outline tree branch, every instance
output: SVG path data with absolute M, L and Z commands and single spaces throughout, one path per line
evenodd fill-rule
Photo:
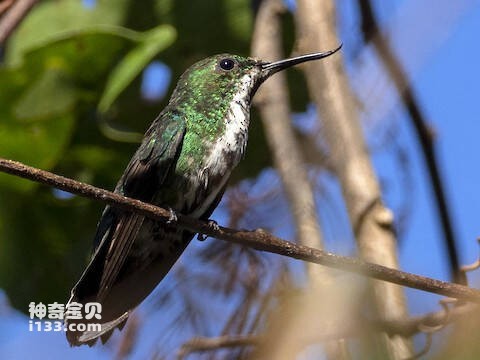
M 373 167 L 359 121 L 357 109 L 342 61 L 342 56 L 339 54 L 323 61 L 306 63 L 304 67 L 307 83 L 322 119 L 322 123 L 334 165 L 342 190 L 352 227 L 354 231 L 361 256 L 368 261 L 394 268 L 399 268 L 397 255 L 396 240 L 393 230 L 393 213 L 383 204 L 380 186 Z M 320 46 L 323 49 L 335 48 L 339 42 L 336 33 L 336 20 L 335 4 L 334 0 L 297 0 L 296 20 L 298 27 L 298 47 L 302 53 L 318 51 Z M 372 282 L 373 289 L 372 298 L 375 309 L 384 320 L 395 320 L 407 317 L 408 313 L 405 297 L 401 288 L 388 283 Z M 385 343 L 393 359 L 404 359 L 413 356 L 413 345 L 408 339 L 397 336 L 387 339 Z
M 304 159 L 296 139 L 291 122 L 291 113 L 285 73 L 279 73 L 265 83 L 258 91 L 255 102 L 260 112 L 268 143 L 273 155 L 275 165 L 283 184 L 295 223 L 300 244 L 317 248 L 323 248 L 323 240 L 317 217 L 313 190 L 309 181 Z M 263 0 L 261 4 L 256 18 L 252 40 L 252 56 L 262 59 L 276 60 L 283 58 L 281 40 L 281 32 L 280 15 L 285 9 L 280 0 Z M 318 275 L 322 276 L 326 274 L 318 274 L 319 268 L 315 267 L 309 267 L 308 272 L 312 281 Z
M 28 13 L 31 9 L 39 0 L 16 0 L 5 15 L 1 18 L 0 23 L 0 45 L 3 45 L 8 38 L 22 20 Z
M 444 310 L 428 313 L 424 315 L 401 320 L 394 320 L 390 321 L 384 320 L 355 319 L 348 323 L 344 322 L 332 327 L 325 327 L 322 332 L 316 333 L 313 337 L 300 335 L 302 344 L 306 346 L 316 343 L 328 341 L 334 339 L 347 338 L 357 336 L 365 332 L 366 328 L 371 330 L 385 332 L 391 335 L 400 335 L 409 337 L 422 332 L 432 333 L 433 331 L 425 329 L 440 329 L 459 320 L 478 316 L 479 306 L 475 304 L 466 304 L 455 307 L 447 312 Z M 188 341 L 182 345 L 177 354 L 177 359 L 184 359 L 193 352 L 212 351 L 224 348 L 228 348 L 240 346 L 256 346 L 267 340 L 264 334 L 257 335 L 227 335 L 213 338 L 203 337 L 196 337 Z
M 435 152 L 434 134 L 429 126 L 421 109 L 417 102 L 414 92 L 408 81 L 408 77 L 403 70 L 401 65 L 387 41 L 382 34 L 375 18 L 370 0 L 358 0 L 359 7 L 362 18 L 362 30 L 366 40 L 372 42 L 379 56 L 407 110 L 414 128 L 417 139 L 421 147 L 423 155 L 431 181 L 439 219 L 443 230 L 444 242 L 448 255 L 452 280 L 466 285 L 466 278 L 460 270 L 458 252 L 456 246 L 457 242 L 451 216 L 449 212 L 449 207 L 438 165 Z
M 0 15 L 2 15 L 4 13 L 13 5 L 14 1 L 15 0 L 4 0 L 0 2 Z
M 127 359 L 131 355 L 135 348 L 138 340 L 138 334 L 141 323 L 138 313 L 134 313 L 129 316 L 129 320 L 127 324 L 126 328 L 122 335 L 120 342 L 116 350 L 116 353 L 114 357 L 115 360 L 120 360 Z
M 374 322 L 375 326 L 376 327 L 390 334 L 400 334 L 404 336 L 412 336 L 426 328 L 442 328 L 459 320 L 474 316 L 478 318 L 479 307 L 478 305 L 469 303 L 471 304 L 463 304 L 448 310 L 442 310 L 425 314 L 425 315 L 408 318 L 409 319 L 390 321 L 382 321 Z
M 257 345 L 259 342 L 259 337 L 254 335 L 226 335 L 220 337 L 212 338 L 204 337 L 200 337 L 194 338 L 183 344 L 177 353 L 177 360 L 181 360 L 186 358 L 190 353 L 196 352 L 217 350 L 223 348 L 239 347 Z
M 324 247 L 322 235 L 315 204 L 315 196 L 313 188 L 310 182 L 303 154 L 298 144 L 292 124 L 287 82 L 285 73 L 281 72 L 264 83 L 257 92 L 255 103 L 260 111 L 263 125 L 266 133 L 266 138 L 272 153 L 275 166 L 280 176 L 294 221 L 299 244 L 320 249 Z M 283 58 L 282 43 L 281 15 L 285 12 L 285 5 L 279 0 L 262 0 L 256 16 L 251 51 L 253 56 L 262 59 L 274 60 Z M 297 321 L 304 316 L 306 321 L 318 321 L 317 314 L 306 312 L 304 306 L 303 314 L 297 313 L 294 318 L 284 319 L 284 326 L 281 337 L 272 333 L 268 336 L 270 341 L 266 342 L 260 352 L 265 353 L 274 358 L 279 354 L 285 358 L 296 357 L 296 328 L 292 323 Z M 311 296 L 316 300 L 322 295 L 316 291 L 335 283 L 328 268 L 317 266 L 311 263 L 306 263 Z M 327 359 L 343 360 L 343 342 L 333 341 L 323 344 Z M 287 337 L 292 343 L 283 341 Z M 304 330 L 308 331 L 309 326 L 304 326 Z
M 453 298 L 480 303 L 480 291 L 464 286 L 409 273 L 379 265 L 366 262 L 356 258 L 336 255 L 327 252 L 286 241 L 260 229 L 253 231 L 237 230 L 219 226 L 217 229 L 207 222 L 197 220 L 177 213 L 177 225 L 188 230 L 256 249 L 322 265 L 357 274 Z M 128 211 L 135 212 L 158 221 L 168 221 L 171 215 L 170 211 L 135 199 L 130 198 L 49 172 L 28 166 L 19 162 L 0 158 L 0 171 L 54 187 L 77 195 L 106 203 Z

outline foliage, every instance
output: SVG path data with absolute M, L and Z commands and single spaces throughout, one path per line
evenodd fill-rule
M 113 188 L 137 144 L 119 141 L 143 132 L 168 99 L 147 102 L 141 95 L 141 72 L 153 60 L 159 60 L 171 68 L 173 82 L 193 62 L 206 56 L 221 52 L 248 54 L 254 13 L 247 2 L 241 0 L 197 2 L 164 0 L 139 2 L 131 0 L 99 0 L 91 8 L 76 0 L 43 1 L 34 8 L 9 41 L 0 70 L 0 87 L 8 91 L 0 91 L 0 156 L 52 171 L 109 189 Z M 0 173 L 0 287 L 5 289 L 13 305 L 25 312 L 30 301 L 52 302 L 64 299 L 87 260 L 92 238 L 102 205 Z M 234 181 L 257 174 L 271 162 L 259 121 L 253 120 L 247 158 L 235 174 Z M 301 94 L 301 83 L 293 94 Z M 287 20 L 288 27 L 293 27 L 292 20 Z M 298 84 L 299 74 L 292 76 Z
M 258 1 L 232 0 L 99 0 L 92 2 L 77 0 L 44 0 L 37 5 L 16 30 L 0 56 L 0 157 L 16 160 L 108 189 L 113 188 L 146 128 L 168 101 L 168 97 L 153 99 L 143 94 L 144 71 L 153 61 L 165 64 L 171 72 L 170 92 L 181 73 L 194 62 L 209 55 L 226 52 L 247 55 L 250 51 L 253 21 Z M 208 240 L 208 244 L 192 243 L 175 269 L 132 317 L 121 335 L 121 345 L 117 346 L 115 337 L 108 343 L 121 352 L 125 343 L 135 350 L 146 345 L 145 336 L 141 346 L 134 347 L 137 336 L 155 326 L 153 352 L 160 357 L 191 336 L 265 334 L 273 339 L 274 330 L 294 329 L 279 316 L 291 298 L 313 298 L 315 310 L 330 309 L 328 303 L 332 297 L 341 311 L 320 315 L 303 307 L 303 313 L 328 330 L 328 316 L 344 315 L 350 325 L 356 323 L 346 310 L 354 306 L 343 305 L 345 300 L 356 299 L 364 312 L 372 300 L 349 292 L 339 295 L 322 286 L 325 296 L 304 289 L 304 264 L 227 243 Z M 0 173 L 0 286 L 17 309 L 26 312 L 31 301 L 48 303 L 67 300 L 71 288 L 86 264 L 94 233 L 103 205 L 15 177 Z M 381 107 L 382 96 L 396 98 L 378 82 L 378 66 L 362 66 L 364 58 L 345 45 L 343 55 L 358 99 L 359 113 L 371 122 L 365 122 L 372 159 L 381 164 L 376 171 L 382 186 L 382 197 L 394 211 L 399 241 L 411 227 L 407 220 L 416 206 L 412 194 L 420 177 L 413 178 L 410 158 L 417 150 L 405 147 L 404 121 L 385 121 L 377 128 L 367 107 Z M 215 217 L 222 224 L 235 228 L 261 227 L 289 239 L 295 239 L 289 207 L 276 172 L 270 169 L 271 159 L 258 115 L 253 109 L 246 158 L 234 172 L 227 192 Z M 322 208 L 320 214 L 327 249 L 342 253 L 354 238 L 334 171 L 324 172 L 335 168 L 321 122 L 314 126 L 309 122 L 317 112 L 311 107 L 308 116 L 295 116 L 300 143 L 307 162 L 314 165 L 310 168 L 316 197 Z M 370 50 L 377 32 L 360 23 L 372 18 L 361 12 L 369 2 L 358 1 L 358 10 L 337 1 L 338 17 L 358 16 L 358 32 L 352 31 L 348 20 L 343 33 L 364 33 L 365 38 L 353 41 L 376 62 L 381 57 Z M 470 317 L 445 339 L 443 347 L 447 354 L 439 354 L 437 358 L 453 358 L 460 348 L 464 349 L 463 358 L 474 358 L 478 351 L 477 341 L 457 329 L 470 329 L 473 335 L 478 325 Z M 385 349 L 371 329 L 361 328 L 365 338 L 349 341 L 349 349 L 366 358 L 385 358 Z M 287 71 L 292 108 L 296 112 L 304 111 L 308 96 L 306 84 L 299 71 Z M 283 17 L 282 34 L 286 57 L 291 51 L 296 34 L 292 14 L 287 11 Z M 334 277 L 335 286 L 357 292 L 346 274 L 340 273 Z M 230 358 L 247 358 L 253 349 L 247 347 L 228 350 Z M 385 166 L 384 155 L 393 157 L 394 171 Z M 307 333 L 305 325 L 310 321 L 300 321 L 301 331 Z M 396 116 L 404 110 L 400 106 L 391 112 Z M 386 92 L 380 96 L 371 91 L 373 82 L 377 92 Z M 333 245 L 328 242 L 333 238 L 342 240 Z M 295 305 L 295 319 L 301 305 Z M 337 29 L 342 33 L 342 19 Z M 149 315 L 142 319 L 145 308 Z

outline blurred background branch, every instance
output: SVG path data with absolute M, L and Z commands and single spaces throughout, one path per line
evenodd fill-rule
M 349 215 L 352 228 L 354 229 L 361 256 L 368 261 L 398 269 L 397 245 L 393 229 L 393 214 L 383 204 L 379 185 L 367 148 L 358 119 L 358 113 L 342 62 L 342 56 L 336 58 L 314 64 L 305 64 L 304 68 L 311 95 L 316 104 L 321 117 L 325 133 L 325 138 L 329 145 L 336 173 L 339 179 Z M 336 10 L 334 1 L 299 0 L 296 20 L 298 25 L 298 51 L 302 53 L 314 52 L 320 47 L 334 47 L 340 43 L 336 34 Z M 391 320 L 405 318 L 408 314 L 407 305 L 402 289 L 395 285 L 378 282 L 373 282 L 373 298 L 376 310 L 382 318 Z M 397 359 L 409 358 L 413 355 L 412 344 L 408 338 L 394 336 L 385 340 L 392 358 Z
M 31 9 L 39 0 L 4 0 L 0 2 L 0 46 L 4 45 L 5 42 L 22 20 L 28 13 Z
M 342 338 L 345 339 L 350 339 L 361 336 L 365 329 L 370 329 L 376 331 L 385 332 L 391 335 L 400 335 L 410 337 L 422 332 L 431 333 L 438 331 L 451 324 L 473 317 L 478 316 L 480 310 L 477 304 L 460 304 L 450 309 L 447 305 L 443 310 L 401 320 L 386 321 L 361 318 L 352 318 L 347 322 L 338 322 L 331 327 L 322 327 L 321 331 L 314 334 L 305 334 L 297 335 L 303 346 L 307 346 L 315 343 L 329 341 Z M 184 359 L 190 354 L 196 352 L 213 351 L 217 351 L 225 347 L 262 346 L 265 341 L 270 341 L 265 335 L 245 336 L 230 336 L 215 338 L 194 338 L 183 344 L 177 353 L 178 359 Z M 281 358 L 271 353 L 267 353 L 274 358 Z M 302 310 L 296 309 L 299 314 Z
M 279 73 L 267 82 L 259 89 L 254 101 L 260 112 L 266 136 L 273 159 L 275 167 L 278 171 L 291 209 L 297 231 L 298 242 L 303 245 L 322 249 L 324 245 L 315 205 L 314 193 L 309 179 L 305 162 L 293 129 L 289 99 L 285 74 Z M 280 0 L 263 0 L 256 17 L 252 43 L 252 56 L 261 59 L 281 59 L 285 57 L 282 52 L 280 16 L 284 13 L 286 9 Z M 319 268 L 308 266 L 310 281 L 316 282 L 315 278 L 321 277 L 319 284 L 328 280 L 322 277 L 329 276 Z
M 216 338 L 195 338 L 183 344 L 179 350 L 177 354 L 177 359 L 180 360 L 186 359 L 188 355 L 194 352 L 214 351 L 222 348 L 235 347 L 242 347 L 256 345 L 259 343 L 259 338 L 256 336 L 233 336 L 229 335 Z
M 295 136 L 292 123 L 286 75 L 281 73 L 266 82 L 259 90 L 254 101 L 259 109 L 268 144 L 273 157 L 273 161 L 281 179 L 291 211 L 297 233 L 297 242 L 302 245 L 319 249 L 323 249 L 324 245 L 316 209 L 314 191 L 309 179 L 303 154 Z M 281 26 L 281 16 L 287 10 L 281 0 L 265 0 L 261 2 L 256 16 L 252 41 L 252 57 L 272 60 L 286 58 L 282 51 Z M 270 341 L 259 351 L 274 358 L 286 357 L 294 357 L 299 350 L 295 343 L 297 328 L 290 323 L 294 320 L 301 323 L 305 331 L 308 327 L 304 322 L 313 321 L 318 321 L 320 315 L 311 312 L 301 311 L 296 313 L 294 318 L 286 319 L 281 333 L 268 335 Z M 308 290 L 312 299 L 322 296 L 318 289 L 322 289 L 322 293 L 328 292 L 327 288 L 332 288 L 335 280 L 327 268 L 306 264 L 308 275 Z M 325 344 L 325 350 L 329 359 L 343 359 L 345 350 L 342 342 L 334 341 Z M 317 298 L 319 307 L 321 302 Z
M 418 99 L 409 83 L 408 77 L 383 34 L 378 24 L 375 16 L 373 12 L 372 5 L 370 0 L 358 0 L 360 10 L 361 20 L 361 27 L 366 42 L 371 42 L 374 46 L 404 105 L 407 110 L 418 140 L 422 150 L 423 157 L 427 167 L 435 200 L 444 239 L 445 246 L 448 256 L 451 274 L 451 278 L 455 281 L 461 283 L 466 283 L 466 279 L 460 271 L 456 237 L 452 218 L 450 214 L 450 207 L 447 200 L 442 179 L 437 161 L 435 146 L 435 130 L 429 125 L 421 108 L 418 103 Z
M 466 271 L 474 270 L 479 262 L 463 267 L 459 274 L 459 253 L 473 262 L 479 253 L 474 240 L 478 236 L 479 175 L 476 164 L 478 124 L 478 30 L 480 6 L 474 1 L 330 1 L 325 0 L 0 0 L 0 157 L 30 164 L 34 169 L 3 160 L 66 191 L 0 173 L 0 354 L 6 358 L 28 358 L 33 347 L 40 358 L 171 358 L 190 338 L 213 344 L 211 351 L 189 352 L 189 358 L 242 360 L 283 355 L 308 360 L 326 356 L 332 358 L 405 358 L 427 352 L 434 359 L 474 359 L 479 357 L 478 271 L 470 273 L 471 287 L 435 280 L 449 277 L 466 285 Z M 220 231 L 180 216 L 179 225 L 230 241 L 193 242 L 158 289 L 135 312 L 135 317 L 105 345 L 89 349 L 68 349 L 63 334 L 33 334 L 25 330 L 29 301 L 63 302 L 88 258 L 95 227 L 106 200 L 160 220 L 170 215 L 162 209 L 114 197 L 100 189 L 113 187 L 136 147 L 137 138 L 165 105 L 179 75 L 195 61 L 216 53 L 253 54 L 271 62 L 292 53 L 328 50 L 343 41 L 342 52 L 311 67 L 275 75 L 254 100 L 246 157 L 235 170 L 223 200 L 212 217 L 228 227 Z M 438 312 L 438 297 L 427 292 L 463 299 Z M 255 346 L 221 347 L 238 339 L 258 339 Z M 386 281 L 423 290 L 422 292 L 405 289 L 411 314 L 408 314 L 401 288 Z M 377 279 L 373 288 L 359 273 Z M 92 195 L 98 203 L 67 191 Z M 415 336 L 416 352 L 411 348 L 409 339 Z M 408 273 L 395 270 L 399 261 Z M 336 342 L 335 352 L 324 345 Z M 432 188 L 436 201 L 430 204 Z
M 459 284 L 445 282 L 405 272 L 373 263 L 365 262 L 359 259 L 331 254 L 321 250 L 289 242 L 276 237 L 262 229 L 251 231 L 230 229 L 221 226 L 213 227 L 209 222 L 201 221 L 177 213 L 177 218 L 176 222 L 178 226 L 194 232 L 199 233 L 235 243 L 251 247 L 257 250 L 266 251 L 301 260 L 323 265 L 389 282 L 467 301 L 480 302 L 480 290 L 473 289 Z M 0 171 L 54 187 L 67 192 L 115 206 L 127 211 L 133 211 L 155 220 L 168 221 L 171 216 L 170 211 L 135 199 L 125 197 L 121 195 L 42 170 L 27 166 L 18 162 L 0 158 Z

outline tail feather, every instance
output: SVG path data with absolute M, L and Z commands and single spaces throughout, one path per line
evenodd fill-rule
M 105 344 L 107 340 L 111 337 L 116 327 L 120 329 L 118 330 L 122 330 L 125 325 L 129 315 L 130 310 L 119 317 L 111 321 L 103 323 L 97 324 L 93 327 L 89 326 L 93 324 L 84 324 L 88 327 L 83 331 L 73 330 L 67 330 L 67 339 L 71 346 L 78 346 L 86 344 L 91 347 L 97 342 L 98 338 L 102 339 L 101 340 L 102 344 Z M 75 322 L 66 321 L 66 326 L 70 326 Z M 75 324 L 78 326 L 78 323 Z
M 152 220 L 145 219 L 141 225 L 141 229 L 136 236 L 135 242 L 110 287 L 107 288 L 101 284 L 105 274 L 105 264 L 111 241 L 110 237 L 114 235 L 116 231 L 107 231 L 95 252 L 93 257 L 78 283 L 74 287 L 68 304 L 77 303 L 82 304 L 82 320 L 66 320 L 67 332 L 67 339 L 72 346 L 78 346 L 84 344 L 91 346 L 95 343 L 97 338 L 101 338 L 102 342 L 106 342 L 115 329 L 123 327 L 131 311 L 143 301 L 153 290 L 169 271 L 191 240 L 194 234 L 163 225 L 160 226 Z M 101 319 L 94 319 L 86 320 L 83 308 L 89 302 L 99 302 L 102 308 Z M 94 324 L 101 328 L 91 328 Z M 79 328 L 80 323 L 84 324 Z

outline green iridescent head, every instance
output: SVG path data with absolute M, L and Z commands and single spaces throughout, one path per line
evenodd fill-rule
M 275 62 L 270 62 L 228 54 L 221 54 L 206 58 L 196 63 L 186 70 L 179 80 L 171 100 L 176 104 L 186 101 L 189 105 L 197 110 L 208 108 L 216 108 L 220 105 L 230 103 L 235 95 L 237 100 L 239 99 L 248 105 L 252 97 L 262 82 L 275 73 L 297 64 L 326 57 L 341 49 L 341 45 L 337 49 L 327 52 L 310 54 Z
M 173 101 L 177 103 L 186 101 L 197 110 L 201 107 L 216 108 L 223 103 L 228 104 L 235 93 L 243 92 L 247 102 L 253 95 L 260 82 L 262 71 L 258 61 L 253 59 L 229 54 L 220 54 L 202 60 L 196 63 L 186 70 L 177 83 L 177 87 L 172 96 Z

